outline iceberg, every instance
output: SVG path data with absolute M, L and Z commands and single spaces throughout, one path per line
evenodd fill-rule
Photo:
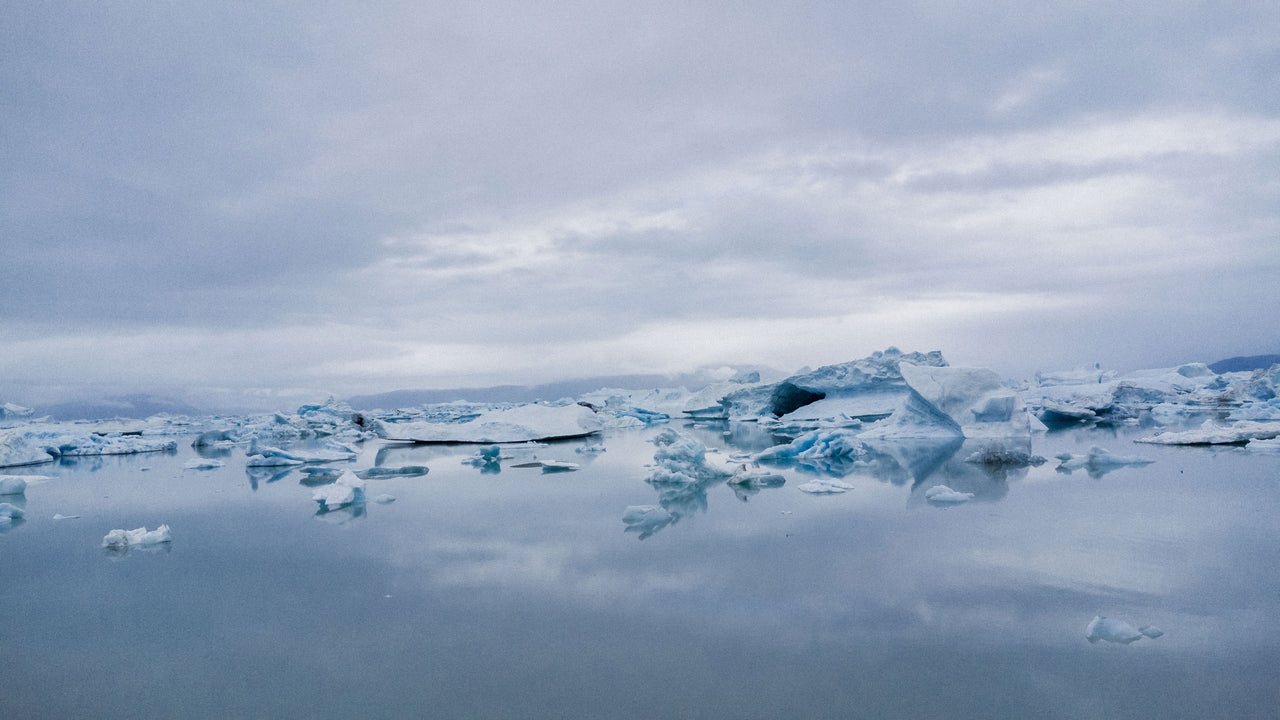
M 1123 456 L 1114 454 L 1098 446 L 1092 446 L 1086 454 L 1079 454 L 1063 453 L 1056 456 L 1060 463 L 1056 469 L 1060 472 L 1069 473 L 1082 468 L 1086 470 L 1090 476 L 1099 477 L 1104 474 L 1119 467 L 1152 464 L 1153 460 L 1138 456 Z
M 854 489 L 852 485 L 839 480 L 831 479 L 817 479 L 798 485 L 798 489 L 804 492 L 812 494 L 839 494 Z
M 111 550 L 126 550 L 133 547 L 142 547 L 171 542 L 171 533 L 168 524 L 162 524 L 156 530 L 148 532 L 144 526 L 133 530 L 116 529 L 111 531 L 103 538 L 102 547 Z
M 48 463 L 54 460 L 55 456 L 42 447 L 33 444 L 26 435 L 18 432 L 0 433 L 0 467 L 21 466 Z
M 481 443 L 485 444 L 559 440 L 583 437 L 601 432 L 605 422 L 590 408 L 579 404 L 549 405 L 531 403 L 508 408 L 485 411 L 475 417 L 462 422 L 394 422 L 369 420 L 376 434 L 384 439 L 422 443 Z
M 49 450 L 63 457 L 132 454 L 159 452 L 174 452 L 177 448 L 177 440 L 136 435 L 111 434 L 105 435 L 88 434 L 77 436 L 65 436 L 58 439 L 55 446 Z
M 224 467 L 225 462 L 221 460 L 215 459 L 193 458 L 184 464 L 184 469 L 195 470 L 206 470 Z
M 27 479 L 22 476 L 12 476 L 0 475 L 0 496 L 13 495 L 20 495 L 24 494 L 27 487 Z
M 964 438 L 1030 438 L 1029 418 L 1024 401 L 1018 393 L 1004 385 L 997 374 L 989 369 L 919 365 L 903 361 L 899 366 L 900 372 L 908 387 L 954 423 Z
M 935 485 L 926 491 L 924 495 L 927 501 L 934 504 L 945 505 L 950 505 L 961 504 L 969 501 L 974 497 L 974 493 L 962 492 L 957 491 L 945 485 Z
M 1145 627 L 1141 630 L 1136 629 L 1128 623 L 1117 619 L 1100 616 L 1095 616 L 1086 629 L 1086 639 L 1091 643 L 1095 643 L 1100 640 L 1120 644 L 1130 644 L 1146 637 L 1155 639 L 1162 636 L 1163 632 L 1156 628 L 1149 626 Z
M 322 512 L 337 509 L 364 501 L 365 482 L 354 473 L 348 470 L 343 472 L 333 484 L 322 486 L 313 493 L 313 500 L 319 503 Z
M 624 511 L 622 519 L 625 525 L 624 532 L 639 533 L 641 540 L 646 539 L 673 522 L 675 518 L 670 512 L 659 506 L 653 505 L 639 505 L 635 506 L 628 506 Z
M 772 446 L 754 455 L 754 460 L 759 461 L 791 460 L 808 461 L 827 458 L 858 458 L 866 455 L 868 451 L 866 444 L 859 438 L 859 431 L 855 429 L 834 428 L 815 430 L 799 435 L 788 444 Z
M 1268 440 L 1280 437 L 1280 422 L 1242 421 L 1227 425 L 1222 425 L 1212 420 L 1208 420 L 1199 429 L 1184 431 L 1167 431 L 1136 439 L 1138 443 L 1173 445 L 1194 445 L 1243 444 L 1256 440 Z

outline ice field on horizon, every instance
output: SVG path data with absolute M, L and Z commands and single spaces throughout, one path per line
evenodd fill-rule
M 984 369 L 951 367 L 941 354 L 893 350 L 772 380 L 747 373 L 703 388 L 610 389 L 539 403 L 453 403 L 357 412 L 338 399 L 273 414 L 59 422 L 8 402 L 0 426 L 0 593 L 12 632 L 0 651 L 9 681 L 0 715 L 127 717 L 298 716 L 635 717 L 833 717 L 982 717 L 986 716 L 1161 717 L 1268 716 L 1280 703 L 1272 669 L 1280 659 L 1280 561 L 1280 398 L 1280 367 L 1219 374 L 1198 363 L 1121 375 L 1089 369 L 1054 372 L 1013 384 Z M 120 657 L 147 657 L 146 672 L 103 675 Z

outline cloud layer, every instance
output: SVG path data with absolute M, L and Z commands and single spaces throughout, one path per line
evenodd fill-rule
M 879 10 L 816 3 L 653 7 L 600 3 L 542 9 L 515 2 L 426 9 L 415 4 L 245 7 L 67 3 L 14 8 L 2 42 L 0 248 L 5 259 L 0 294 L 0 393 L 76 384 L 328 389 L 337 392 L 546 380 L 586 374 L 680 371 L 728 363 L 768 363 L 784 369 L 850 359 L 887 345 L 944 351 L 952 361 L 1016 373 L 1089 362 L 1129 368 L 1276 350 L 1280 251 L 1280 11 L 1265 3 L 1220 9 L 1180 4 L 1140 13 L 1108 6 L 1055 9 L 1001 2 L 962 11 L 926 2 Z

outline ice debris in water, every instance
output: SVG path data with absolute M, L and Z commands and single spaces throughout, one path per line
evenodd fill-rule
M 804 492 L 812 494 L 834 494 L 843 493 L 853 489 L 853 486 L 840 480 L 830 479 L 815 480 L 799 485 L 798 489 Z
M 354 473 L 348 470 L 343 472 L 341 476 L 332 484 L 320 487 L 313 494 L 313 499 L 320 504 L 322 510 L 326 511 L 336 509 L 364 501 L 365 482 Z
M 389 494 L 379 494 L 373 498 L 373 502 L 381 504 L 388 504 L 393 502 L 397 499 L 395 497 Z
M 1212 420 L 1208 420 L 1198 429 L 1179 432 L 1167 431 L 1137 439 L 1137 443 L 1176 445 L 1242 444 L 1256 440 L 1267 440 L 1280 437 L 1280 422 L 1239 421 L 1229 425 L 1221 425 Z
M 625 510 L 622 518 L 625 525 L 625 532 L 640 533 L 640 539 L 645 539 L 673 522 L 675 518 L 670 512 L 660 506 L 652 505 L 639 505 L 635 506 L 628 506 Z
M 168 524 L 162 524 L 155 530 L 148 532 L 144 526 L 133 530 L 116 529 L 111 531 L 103 538 L 102 547 L 115 550 L 122 550 L 134 547 L 142 547 L 171 542 L 171 533 Z
M 80 515 L 72 515 L 54 514 L 52 519 L 56 521 L 56 520 L 77 519 L 81 517 Z
M 543 461 L 541 465 L 543 473 L 549 473 L 575 471 L 579 469 L 580 465 L 574 463 L 562 461 Z
M 929 503 L 951 505 L 965 503 L 974 497 L 974 493 L 962 492 L 957 491 L 945 485 L 935 485 L 926 491 L 924 495 Z
M 0 495 L 19 495 L 24 494 L 27 487 L 27 481 L 25 477 L 19 476 L 0 476 Z
M 1145 637 L 1154 639 L 1160 637 L 1164 634 L 1160 629 L 1153 626 L 1145 626 L 1140 629 L 1136 629 L 1128 623 L 1117 619 L 1100 616 L 1095 616 L 1086 629 L 1086 639 L 1091 643 L 1095 643 L 1100 640 L 1121 644 L 1130 644 Z
M 224 461 L 215 459 L 192 458 L 184 464 L 184 469 L 197 470 L 204 470 L 221 468 L 225 465 Z
M 1092 446 L 1086 454 L 1061 453 L 1054 457 L 1059 460 L 1057 471 L 1069 473 L 1077 469 L 1085 469 L 1090 475 L 1099 476 L 1119 467 L 1152 464 L 1153 460 L 1144 457 L 1116 455 L 1098 446 Z
M 20 519 L 24 517 L 24 511 L 11 503 L 4 502 L 0 502 L 0 523 L 9 523 L 16 519 Z

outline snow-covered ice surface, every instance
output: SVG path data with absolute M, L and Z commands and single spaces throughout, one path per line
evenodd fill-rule
M 445 445 L 390 442 L 377 436 L 379 425 L 462 425 L 522 406 L 455 404 L 354 414 L 336 400 L 269 415 L 83 424 L 7 420 L 3 432 L 41 450 L 86 435 L 178 442 L 172 449 L 142 454 L 49 455 L 42 465 L 0 470 L 0 486 L 25 478 L 23 492 L 0 496 L 0 604 L 7 609 L 0 716 L 101 717 L 391 717 L 430 714 L 445 717 L 1158 717 L 1271 716 L 1277 704 L 1273 667 L 1280 661 L 1279 458 L 1272 440 L 1193 447 L 1133 443 L 1151 435 L 1271 422 L 1275 373 L 1212 374 L 1196 365 L 1149 373 L 1044 373 L 1038 382 L 1019 387 L 974 370 L 881 356 L 765 381 L 745 376 L 712 404 L 735 421 L 683 418 L 697 390 L 603 391 L 557 405 L 601 420 L 590 436 L 561 442 Z M 139 553 L 102 550 L 105 532 L 153 534 L 158 522 L 174 527 L 173 539 Z M 1050 399 L 1062 412 L 1045 433 L 1035 427 Z M 101 672 L 145 655 L 145 672 Z M 300 464 L 255 466 L 254 457 L 290 457 Z M 769 407 L 790 410 L 780 417 L 750 414 Z

